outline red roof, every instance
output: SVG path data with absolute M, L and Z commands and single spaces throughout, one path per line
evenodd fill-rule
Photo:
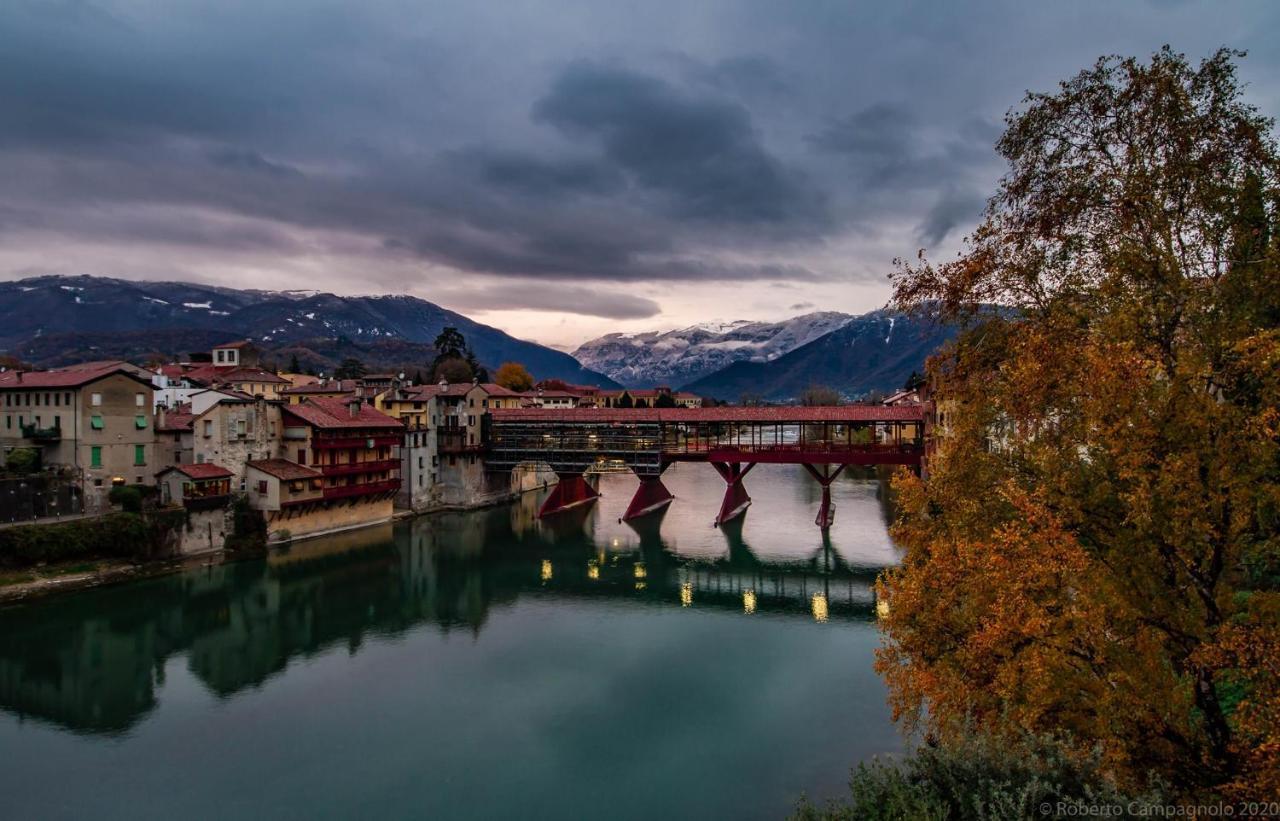
M 268 371 L 259 368 L 237 367 L 227 372 L 216 375 L 217 380 L 221 382 L 260 382 L 290 384 L 288 380 Z
M 192 430 L 194 418 L 191 403 L 178 403 L 174 409 L 165 411 L 162 424 L 159 420 L 159 414 L 157 414 L 156 431 L 161 432 L 179 432 L 187 430 Z
M 213 349 L 243 348 L 253 345 L 252 341 L 246 339 L 217 345 L 213 346 Z
M 884 421 L 916 422 L 924 419 L 923 405 L 904 405 L 892 406 L 856 404 L 852 405 L 817 407 L 796 406 L 752 407 L 606 409 L 602 408 L 529 408 L 511 409 L 497 408 L 489 410 L 495 421 L 588 423 L 595 422 L 616 423 L 653 422 L 688 423 L 701 422 L 742 422 L 785 423 L 815 422 L 848 423 Z
M 318 397 L 304 399 L 300 404 L 283 406 L 282 411 L 320 429 L 349 428 L 403 428 L 402 422 L 377 410 L 366 403 L 361 402 L 357 416 L 352 416 L 349 405 L 350 400 Z
M 228 478 L 234 475 L 229 469 L 212 463 L 194 463 L 174 466 L 159 472 L 159 476 L 171 470 L 175 470 L 194 480 L 202 480 Z
M 322 472 L 286 459 L 274 458 L 272 459 L 247 461 L 246 465 L 285 481 L 322 477 Z
M 143 370 L 123 361 L 102 361 L 81 364 L 43 371 L 31 371 L 11 370 L 0 373 L 0 390 L 18 390 L 36 388 L 65 388 L 78 387 L 118 373 L 128 376 L 151 387 L 150 377 Z

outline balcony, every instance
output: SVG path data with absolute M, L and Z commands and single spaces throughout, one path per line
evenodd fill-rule
M 444 454 L 482 453 L 486 447 L 480 443 L 468 443 L 468 433 L 467 429 L 451 428 L 442 428 L 438 430 L 437 438 L 438 452 Z
M 325 449 L 346 448 L 368 449 L 385 446 L 392 447 L 402 444 L 402 438 L 401 434 L 389 435 L 382 434 L 377 436 L 365 437 L 354 436 L 350 437 L 312 437 L 312 449 Z
M 392 459 L 374 460 L 369 461 L 315 466 L 321 471 L 324 476 L 338 476 L 396 470 L 401 466 L 399 460 Z
M 184 498 L 182 504 L 188 511 L 204 511 L 220 509 L 228 506 L 231 502 L 232 497 L 230 493 L 220 493 Z
M 47 428 L 42 428 L 35 425 L 21 425 L 21 431 L 24 438 L 31 439 L 37 441 L 52 442 L 61 440 L 61 428 L 56 426 Z
M 376 482 L 325 488 L 322 495 L 325 500 L 341 499 L 382 494 L 399 490 L 400 486 L 400 479 L 393 479 Z

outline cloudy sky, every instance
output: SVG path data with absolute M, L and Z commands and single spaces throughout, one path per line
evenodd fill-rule
M 1002 170 L 992 150 L 1003 116 L 1029 89 L 1046 90 L 1106 53 L 1147 55 L 1166 42 L 1198 59 L 1222 44 L 1251 51 L 1241 68 L 1251 100 L 1270 115 L 1280 112 L 1280 2 L 892 2 L 740 0 L 548 1 L 250 0 L 5 0 L 0 5 L 0 278 L 78 272 L 143 279 L 182 279 L 244 287 L 415 294 L 525 337 L 565 347 L 607 331 L 669 328 L 715 318 L 777 319 L 812 310 L 869 310 L 885 303 L 891 259 L 927 247 L 935 258 L 954 254 Z

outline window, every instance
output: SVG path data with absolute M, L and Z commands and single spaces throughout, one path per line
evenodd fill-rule
M 64 394 L 64 404 L 68 406 L 72 405 L 71 394 L 69 391 Z
M 91 405 L 96 407 L 101 406 L 102 402 L 102 393 L 91 393 Z
M 147 421 L 146 416 L 140 414 L 135 417 L 135 425 L 137 429 L 146 429 L 148 425 Z
M 95 430 L 104 430 L 104 421 L 102 416 L 98 414 L 91 415 L 91 428 Z
M 91 446 L 91 455 L 90 466 L 93 468 L 102 468 L 102 450 L 101 446 Z
M 54 392 L 53 397 L 53 406 L 60 406 L 60 394 Z
M 257 492 L 264 495 L 268 493 L 268 482 L 265 480 L 259 480 L 258 485 Z
M 219 363 L 225 362 L 225 352 L 220 350 L 216 352 L 216 358 Z
M 140 392 L 135 394 L 135 403 L 137 407 L 145 407 L 145 398 L 143 393 Z
M 213 428 L 213 424 L 212 420 L 204 420 L 203 425 L 203 435 L 207 438 L 212 436 Z
M 51 398 L 52 398 L 50 393 L 44 393 L 44 404 L 48 407 L 51 403 Z
M 95 487 L 101 487 L 104 481 L 100 478 L 96 478 L 92 481 Z
M 145 445 L 137 444 L 134 451 L 134 464 L 138 466 L 146 464 L 145 457 Z
M 307 465 L 306 456 L 306 449 L 298 449 L 297 454 L 297 460 L 298 464 L 303 465 Z

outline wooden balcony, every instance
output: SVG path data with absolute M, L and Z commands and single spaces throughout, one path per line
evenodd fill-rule
M 323 499 L 330 500 L 352 498 L 366 496 L 373 496 L 385 493 L 393 493 L 400 489 L 400 479 L 392 479 L 382 481 L 325 488 L 323 492 Z
M 340 476 L 398 470 L 400 466 L 399 460 L 392 459 L 313 466 L 320 470 L 324 476 Z

